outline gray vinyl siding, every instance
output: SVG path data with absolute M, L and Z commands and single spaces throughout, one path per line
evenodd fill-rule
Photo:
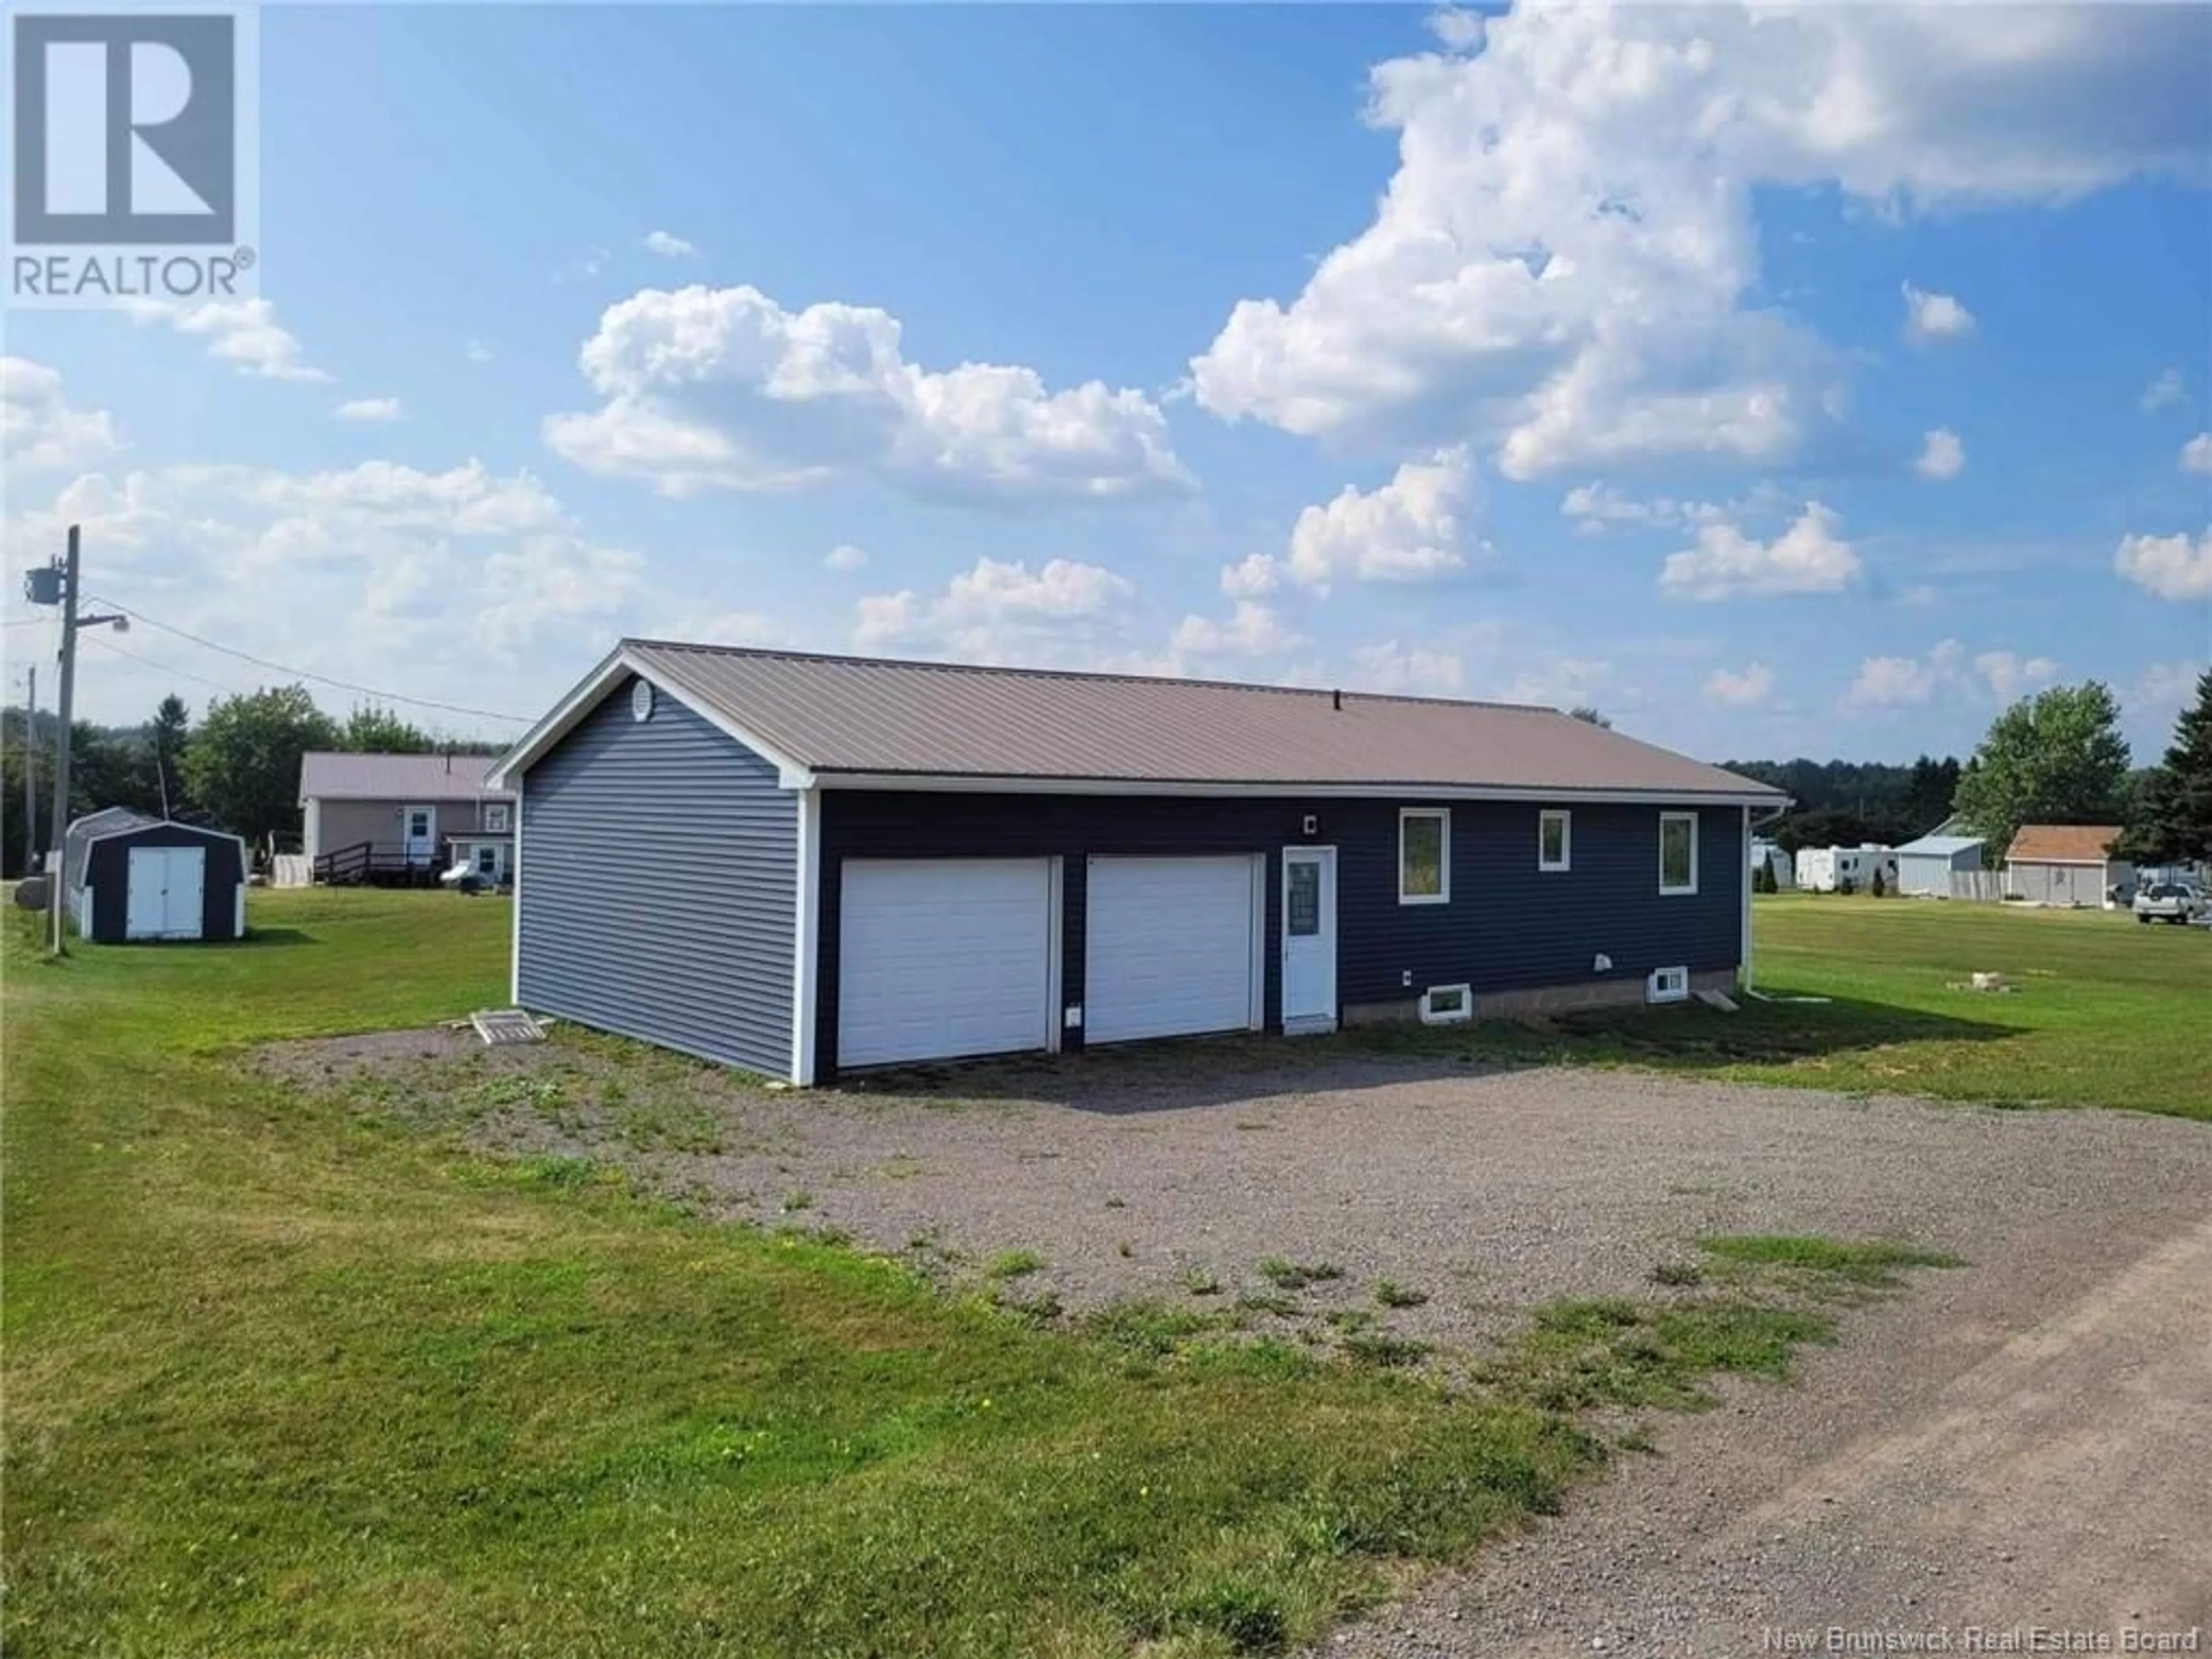
M 634 720 L 628 679 L 527 772 L 522 792 L 522 874 L 518 887 L 518 997 L 524 1007 L 779 1077 L 789 1076 L 793 1007 L 797 806 L 794 794 L 778 787 L 776 768 L 663 692 L 649 721 Z

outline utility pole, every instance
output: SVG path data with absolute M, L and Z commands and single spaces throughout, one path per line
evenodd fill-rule
M 59 605 L 62 622 L 56 756 L 49 849 L 56 860 L 48 893 L 52 955 L 64 954 L 65 937 L 62 917 L 70 792 L 74 693 L 77 629 L 84 626 L 114 625 L 119 632 L 128 629 L 127 619 L 120 615 L 79 617 L 76 607 L 80 593 L 80 527 L 72 524 L 68 529 L 65 557 L 26 573 L 26 592 L 34 605 Z
M 65 952 L 65 935 L 62 917 L 70 774 L 77 604 L 80 576 L 80 527 L 73 523 L 68 529 L 60 599 L 61 622 L 56 762 L 50 843 L 63 865 L 48 885 L 52 953 L 58 957 Z
M 37 805 L 36 757 L 37 677 L 35 662 L 27 668 L 27 714 L 23 748 L 25 775 L 25 876 L 37 872 L 40 845 Z

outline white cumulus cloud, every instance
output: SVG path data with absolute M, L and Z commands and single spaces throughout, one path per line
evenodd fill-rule
M 1762 662 L 1754 662 L 1741 672 L 1717 669 L 1707 678 L 1705 688 L 1707 699 L 1721 706 L 1747 708 L 1759 706 L 1767 701 L 1774 686 L 1774 673 L 1769 665 Z
M 868 560 L 865 550 L 856 544 L 848 543 L 835 545 L 825 556 L 823 562 L 825 568 L 834 571 L 845 572 L 857 571 L 866 567 Z
M 1902 286 L 1906 313 L 1904 332 L 1908 341 L 1923 344 L 1963 337 L 1973 332 L 1978 322 L 1967 307 L 1954 295 L 1928 291 L 1907 283 Z
M 2026 656 L 2002 649 L 1984 651 L 1969 659 L 1966 648 L 1959 640 L 1948 638 L 1938 642 L 1923 657 L 1887 655 L 1865 658 L 1842 701 L 1848 710 L 1929 703 L 1939 697 L 2009 702 L 2023 693 L 2056 679 L 2061 665 L 2046 656 Z
M 400 419 L 402 413 L 401 400 L 395 397 L 349 399 L 337 405 L 334 412 L 338 419 L 356 422 L 387 422 Z
M 1924 434 L 1923 448 L 1914 465 L 1915 470 L 1922 477 L 1935 481 L 1946 481 L 1955 478 L 1965 470 L 1966 460 L 1962 441 L 1956 433 L 1947 428 L 1935 428 Z
M 1370 75 L 1370 121 L 1396 137 L 1398 163 L 1370 226 L 1322 258 L 1295 297 L 1243 299 L 1190 369 L 1197 402 L 1223 419 L 1255 418 L 1298 434 L 1421 445 L 1494 441 L 1501 471 L 1521 479 L 1573 466 L 1673 454 L 1754 464 L 1784 458 L 1841 417 L 1838 356 L 1762 300 L 1754 196 L 1761 187 L 1831 185 L 1887 215 L 2062 200 L 2145 171 L 2205 177 L 2200 70 L 2212 33 L 2204 16 L 2177 9 L 1522 5 L 1502 16 L 1445 15 L 1442 50 L 1382 64 Z
M 1287 625 L 1272 606 L 1255 600 L 1238 600 L 1226 622 L 1194 614 L 1185 616 L 1171 637 L 1170 652 L 1176 660 L 1265 658 L 1282 655 L 1307 643 L 1306 638 Z
M 1735 521 L 1725 520 L 1705 524 L 1698 532 L 1696 547 L 1668 555 L 1662 568 L 1661 587 L 1670 597 L 1708 601 L 1747 594 L 1835 592 L 1850 586 L 1862 574 L 1863 564 L 1853 546 L 1840 536 L 1840 516 L 1820 501 L 1809 501 L 1796 520 L 1773 539 L 1763 542 L 1746 533 Z
M 688 258 L 696 256 L 698 251 L 693 242 L 664 229 L 655 229 L 647 233 L 643 240 L 644 247 L 659 257 L 674 259 Z
M 265 298 L 173 305 L 151 301 L 134 301 L 125 307 L 135 323 L 163 323 L 184 335 L 206 341 L 210 356 L 232 365 L 240 375 L 307 382 L 325 382 L 331 376 L 304 361 L 304 349 L 297 337 L 276 320 L 275 303 Z
M 1174 453 L 1162 410 L 1145 392 L 1095 381 L 1054 392 L 1030 368 L 967 362 L 946 370 L 927 370 L 905 357 L 900 321 L 878 308 L 827 302 L 790 312 L 756 289 L 646 289 L 608 308 L 580 357 L 586 380 L 607 400 L 597 410 L 549 416 L 544 434 L 554 450 L 592 471 L 644 477 L 665 493 L 789 489 L 854 477 L 875 477 L 923 495 L 1006 502 L 1112 500 L 1186 492 L 1193 482 Z
M 1124 638 L 1135 590 L 1127 580 L 1100 566 L 1056 557 L 1033 572 L 1025 561 L 1000 562 L 987 556 L 951 580 L 943 592 L 931 595 L 908 589 L 864 597 L 859 603 L 854 641 L 861 650 L 900 650 L 973 661 L 1071 665 L 1097 659 Z
M 1463 690 L 1467 678 L 1466 662 L 1459 653 L 1443 649 L 1402 643 L 1395 638 L 1353 648 L 1350 654 L 1352 685 L 1360 690 L 1400 695 L 1455 696 Z
M 2184 445 L 2180 456 L 2180 467 L 2183 471 L 2199 474 L 2212 474 L 2212 432 L 2198 433 Z
M 52 368 L 19 356 L 0 356 L 0 458 L 10 471 L 23 472 L 80 468 L 101 459 L 118 447 L 111 416 L 105 411 L 76 409 L 66 399 L 62 375 Z
M 1401 465 L 1389 482 L 1367 493 L 1348 486 L 1327 505 L 1307 507 L 1292 529 L 1285 568 L 1294 582 L 1321 588 L 1337 580 L 1373 582 L 1419 582 L 1459 572 L 1468 562 L 1474 486 L 1467 452 L 1455 448 L 1428 460 Z
M 2193 539 L 2185 532 L 2168 536 L 2130 535 L 2123 538 L 2115 555 L 2115 569 L 2122 577 L 2166 599 L 2184 600 L 2212 597 L 2212 527 Z
M 2185 381 L 2179 368 L 2168 367 L 2161 371 L 2146 387 L 2140 398 L 2140 408 L 2147 414 L 2181 403 L 2186 397 Z

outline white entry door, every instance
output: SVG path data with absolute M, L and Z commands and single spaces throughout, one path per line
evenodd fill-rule
M 1337 1025 L 1336 861 L 1334 848 L 1285 848 L 1283 857 L 1282 980 L 1282 1018 L 1285 1032 L 1293 1034 L 1332 1031 Z
M 131 939 L 198 939 L 203 933 L 205 867 L 204 848 L 131 848 L 127 865 L 126 937 Z
M 1098 856 L 1088 860 L 1085 914 L 1085 1037 L 1091 1043 L 1257 1028 L 1264 1017 L 1259 984 L 1261 896 L 1264 890 L 1264 860 L 1255 854 L 1196 857 Z
M 406 806 L 403 811 L 403 850 L 409 862 L 428 862 L 434 857 L 436 814 L 434 807 L 428 805 Z
M 1054 866 L 1048 860 L 846 860 L 842 867 L 839 933 L 837 1058 L 841 1066 L 860 1066 L 1048 1048 L 1054 1040 Z

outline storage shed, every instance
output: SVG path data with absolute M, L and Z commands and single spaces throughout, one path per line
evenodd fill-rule
M 492 777 L 519 805 L 514 1000 L 523 1006 L 807 1085 L 850 1067 L 1230 1030 L 1330 1031 L 1341 1023 L 1673 1000 L 1734 981 L 1750 950 L 1748 830 L 1787 803 L 1780 791 L 1547 708 L 1147 678 L 911 663 L 638 641 L 621 645 L 504 758 Z
M 2022 825 L 2008 849 L 2004 885 L 2006 897 L 2050 905 L 2096 907 L 2125 902 L 2135 884 L 2132 864 L 2112 856 L 2112 848 L 2124 832 L 2118 825 Z
M 1983 843 L 1978 838 L 1965 836 L 1931 834 L 1896 848 L 1898 891 L 1904 895 L 1928 895 L 1948 898 L 1954 894 L 1953 872 L 1972 872 L 1983 868 Z
M 142 820 L 88 835 L 84 841 L 81 882 L 70 895 L 77 933 L 96 943 L 172 940 L 216 941 L 240 939 L 245 933 L 246 854 L 243 841 L 234 835 L 174 822 Z

